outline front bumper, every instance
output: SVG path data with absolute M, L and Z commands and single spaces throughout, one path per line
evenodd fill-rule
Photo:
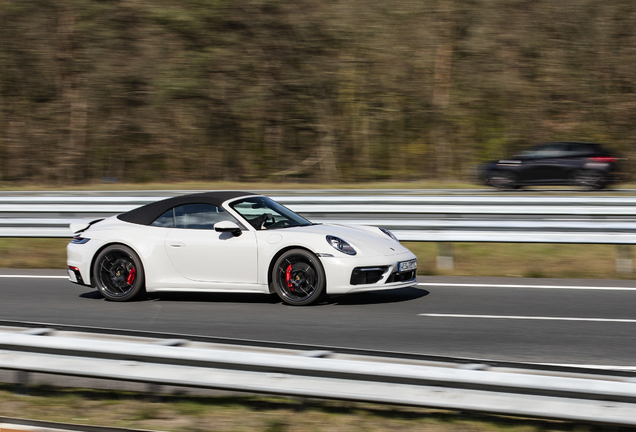
M 320 258 L 324 268 L 327 280 L 326 289 L 327 294 L 343 294 L 355 292 L 395 289 L 417 285 L 416 268 L 405 272 L 398 272 L 398 263 L 417 259 L 415 255 L 409 252 L 399 254 L 375 257 L 324 257 Z M 362 274 L 361 270 L 366 270 L 366 274 Z

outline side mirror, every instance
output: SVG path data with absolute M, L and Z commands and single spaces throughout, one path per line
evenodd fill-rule
M 242 232 L 239 226 L 235 222 L 229 221 L 219 221 L 214 226 L 215 231 L 220 232 L 228 232 L 232 233 L 232 235 L 236 237 L 241 236 Z

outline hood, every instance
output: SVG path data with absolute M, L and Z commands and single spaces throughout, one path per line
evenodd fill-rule
M 409 250 L 382 232 L 378 227 L 359 225 L 321 224 L 308 226 L 287 228 L 283 229 L 270 231 L 270 233 L 276 232 L 286 238 L 286 233 L 293 234 L 296 239 L 299 234 L 304 234 L 319 237 L 317 243 L 312 242 L 312 249 L 319 253 L 333 253 L 334 250 L 327 242 L 325 237 L 329 235 L 338 237 L 352 245 L 356 250 L 358 256 L 382 256 L 405 253 Z M 316 243 L 320 248 L 316 250 Z

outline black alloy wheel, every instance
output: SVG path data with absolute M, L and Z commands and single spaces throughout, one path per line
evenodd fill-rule
M 315 255 L 303 249 L 292 249 L 280 256 L 273 267 L 272 272 L 272 281 L 275 290 L 279 297 L 286 303 L 292 305 L 307 305 L 316 302 L 323 296 L 325 289 L 325 279 L 324 270 L 321 263 Z
M 127 246 L 121 245 L 111 245 L 102 250 L 95 261 L 93 272 L 95 282 L 98 289 L 103 296 L 109 300 L 118 301 L 126 301 L 132 299 L 141 293 L 145 291 L 145 277 L 143 267 L 139 258 L 135 252 Z

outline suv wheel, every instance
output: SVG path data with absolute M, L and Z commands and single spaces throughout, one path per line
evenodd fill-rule
M 505 189 L 517 189 L 520 185 L 517 184 L 515 175 L 511 172 L 499 171 L 493 171 L 489 176 L 487 180 L 487 184 L 498 188 Z
M 573 179 L 574 185 L 582 188 L 588 190 L 596 190 L 601 189 L 605 187 L 604 175 L 602 172 L 594 170 L 579 170 L 574 174 Z

